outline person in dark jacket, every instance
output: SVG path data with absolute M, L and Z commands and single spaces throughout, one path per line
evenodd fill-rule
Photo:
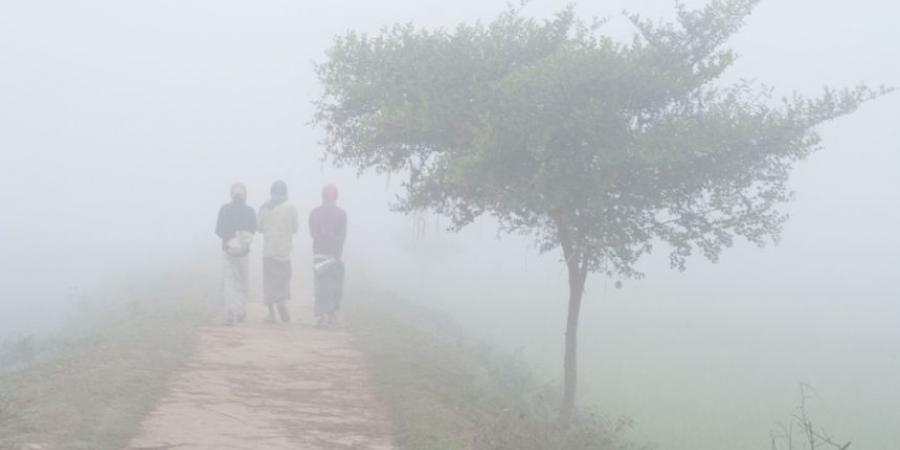
M 222 287 L 222 298 L 229 325 L 237 321 L 242 322 L 246 317 L 246 305 L 249 295 L 248 270 L 249 264 L 248 257 L 253 237 L 256 230 L 256 215 L 253 209 L 246 204 L 247 193 L 245 185 L 236 183 L 231 186 L 230 192 L 232 201 L 222 206 L 219 210 L 216 227 L 216 233 L 221 240 L 221 246 L 224 256 L 224 273 Z
M 343 250 L 347 229 L 347 216 L 345 211 L 337 206 L 338 190 L 334 185 L 329 184 L 322 189 L 322 205 L 312 210 L 309 217 L 309 229 L 313 240 L 314 266 L 314 278 L 315 306 L 314 311 L 320 327 L 326 323 L 335 324 L 341 300 L 344 274 L 344 265 L 342 259 Z

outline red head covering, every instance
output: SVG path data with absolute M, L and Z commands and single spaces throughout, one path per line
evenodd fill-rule
M 338 190 L 336 186 L 332 184 L 327 184 L 322 190 L 322 196 L 323 202 L 328 203 L 336 203 L 338 196 Z

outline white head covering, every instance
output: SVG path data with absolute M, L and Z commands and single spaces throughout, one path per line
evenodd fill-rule
M 230 194 L 233 199 L 236 195 L 241 195 L 245 200 L 247 196 L 247 191 L 246 187 L 243 183 L 237 182 L 232 184 L 230 190 Z

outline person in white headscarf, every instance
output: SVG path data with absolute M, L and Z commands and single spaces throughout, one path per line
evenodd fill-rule
M 230 325 L 236 321 L 241 322 L 246 318 L 246 305 L 249 294 L 249 256 L 250 248 L 256 228 L 256 215 L 253 209 L 246 204 L 247 192 L 246 187 L 240 183 L 236 183 L 231 186 L 230 192 L 232 201 L 222 206 L 219 211 L 216 228 L 216 233 L 221 240 L 221 246 L 224 257 L 224 271 L 222 287 L 222 298 L 227 318 L 226 323 Z

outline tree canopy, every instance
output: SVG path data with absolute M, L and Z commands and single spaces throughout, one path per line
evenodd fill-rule
M 455 229 L 463 227 L 485 212 L 497 218 L 505 230 L 532 233 L 545 251 L 570 238 L 589 269 L 638 276 L 633 264 L 659 240 L 671 244 L 671 265 L 683 269 L 688 256 L 697 251 L 713 260 L 739 236 L 761 245 L 777 239 L 785 218 L 776 206 L 791 199 L 786 184 L 792 165 L 821 147 L 816 125 L 855 110 L 861 103 L 886 91 L 862 87 L 826 91 L 818 98 L 773 98 L 772 89 L 746 82 L 723 86 L 716 81 L 735 60 L 735 53 L 723 46 L 756 4 L 755 0 L 717 1 L 698 11 L 679 6 L 676 23 L 658 22 L 630 14 L 637 35 L 626 45 L 598 33 L 599 25 L 580 22 L 570 7 L 546 22 L 525 17 L 512 8 L 490 24 L 461 25 L 452 31 L 417 29 L 410 25 L 396 26 L 374 36 L 351 32 L 338 38 L 317 71 L 327 91 L 318 104 L 316 120 L 327 128 L 327 154 L 337 163 L 384 172 L 408 173 L 399 210 L 429 209 L 449 216 Z
M 399 211 L 429 210 L 451 217 L 453 228 L 462 228 L 483 214 L 495 217 L 505 231 L 533 235 L 543 252 L 561 248 L 569 274 L 570 296 L 567 335 L 566 385 L 574 385 L 574 344 L 580 303 L 586 276 L 592 271 L 639 278 L 636 262 L 661 242 L 669 245 L 671 266 L 683 270 L 689 257 L 697 252 L 714 261 L 740 237 L 760 246 L 777 240 L 787 216 L 778 207 L 792 198 L 787 183 L 793 165 L 821 147 L 817 125 L 851 112 L 863 103 L 889 91 L 861 86 L 845 89 L 827 89 L 815 98 L 794 95 L 778 99 L 771 87 L 746 81 L 725 84 L 721 77 L 737 58 L 725 43 L 738 30 L 759 0 L 714 0 L 696 11 L 678 4 L 675 21 L 659 21 L 626 14 L 635 31 L 633 40 L 621 43 L 602 33 L 603 23 L 580 21 L 571 6 L 547 20 L 529 18 L 513 7 L 488 24 L 463 24 L 451 30 L 398 25 L 371 36 L 353 32 L 337 37 L 325 61 L 316 68 L 326 91 L 317 103 L 316 121 L 327 130 L 326 155 L 336 163 L 370 171 L 406 173 Z

